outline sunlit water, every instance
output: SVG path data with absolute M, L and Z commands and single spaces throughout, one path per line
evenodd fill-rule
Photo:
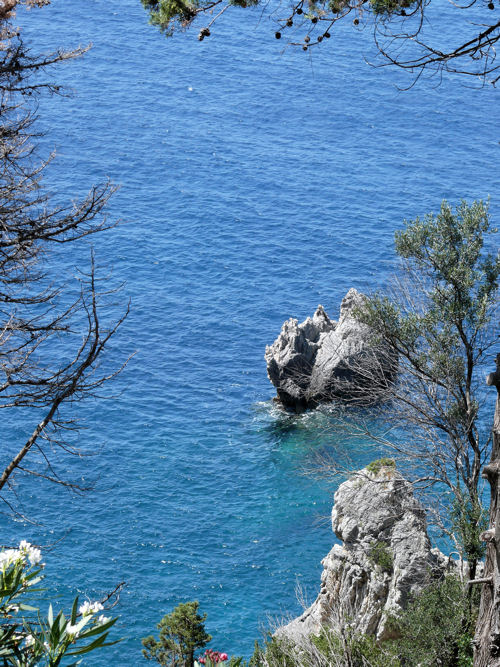
M 319 451 L 333 454 L 343 446 L 332 433 L 327 410 L 292 418 L 274 408 L 262 353 L 290 315 L 303 319 L 321 302 L 333 317 L 348 287 L 366 290 L 383 285 L 394 266 L 392 235 L 405 219 L 439 208 L 440 201 L 492 197 L 491 213 L 499 213 L 497 108 L 494 89 L 471 90 L 452 80 L 424 82 L 404 93 L 395 87 L 409 82 L 405 73 L 369 68 L 362 55 L 370 55 L 370 37 L 347 24 L 311 58 L 299 50 L 280 51 L 271 22 L 257 14 L 236 11 L 200 45 L 194 31 L 167 41 L 148 25 L 139 1 L 53 0 L 52 6 L 20 18 L 32 40 L 46 49 L 94 42 L 86 58 L 62 66 L 53 76 L 76 90 L 76 97 L 42 99 L 39 109 L 43 151 L 58 149 L 48 182 L 57 199 L 82 195 L 92 183 L 107 177 L 122 186 L 109 205 L 110 216 L 125 223 L 93 241 L 102 276 L 112 266 L 114 283 L 127 282 L 112 317 L 132 298 L 131 313 L 111 347 L 113 364 L 137 352 L 110 390 L 114 399 L 76 407 L 86 428 L 80 436 L 83 448 L 104 450 L 99 456 L 67 465 L 87 480 L 98 477 L 97 491 L 79 498 L 32 480 L 19 488 L 27 512 L 45 524 L 39 527 L 3 519 L 5 543 L 22 537 L 55 547 L 47 556 L 48 583 L 67 601 L 77 591 L 95 600 L 123 579 L 128 585 L 116 610 L 121 618 L 117 634 L 126 641 L 89 660 L 92 665 L 141 665 L 140 641 L 177 602 L 198 598 L 216 649 L 247 656 L 267 619 L 298 614 L 297 585 L 312 599 L 319 585 L 320 561 L 334 542 L 328 520 L 335 486 L 303 475 Z M 36 415 L 30 415 L 2 434 L 10 452 L 32 428 Z M 57 259 L 63 272 L 88 256 L 87 246 Z M 361 465 L 369 455 L 361 444 L 350 453 Z

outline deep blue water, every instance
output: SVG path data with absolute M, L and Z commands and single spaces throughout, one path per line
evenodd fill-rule
M 194 30 L 168 41 L 149 25 L 138 0 L 54 0 L 51 7 L 19 17 L 27 36 L 44 49 L 94 42 L 85 58 L 61 66 L 53 77 L 75 89 L 75 97 L 39 100 L 42 152 L 58 149 L 47 182 L 57 200 L 83 195 L 92 183 L 107 177 L 122 186 L 109 205 L 110 218 L 125 221 L 119 227 L 93 240 L 102 275 L 112 266 L 114 284 L 127 283 L 110 318 L 130 296 L 133 309 L 111 348 L 111 363 L 137 352 L 108 392 L 115 398 L 76 407 L 85 425 L 80 444 L 88 450 L 104 447 L 99 457 L 63 463 L 86 478 L 99 477 L 96 492 L 80 497 L 30 481 L 19 488 L 29 512 L 45 524 L 39 527 L 3 519 L 4 543 L 23 537 L 44 544 L 58 542 L 47 556 L 48 581 L 67 601 L 77 590 L 94 600 L 123 579 L 128 585 L 117 609 L 123 643 L 89 660 L 92 665 L 140 665 L 140 641 L 177 602 L 198 598 L 216 649 L 248 656 L 268 617 L 298 614 L 297 583 L 313 598 L 319 585 L 320 561 L 334 542 L 328 521 L 334 487 L 301 474 L 317 452 L 343 447 L 329 429 L 328 416 L 319 412 L 292 419 L 273 408 L 263 355 L 287 317 L 305 318 L 321 302 L 333 316 L 349 286 L 364 290 L 383 285 L 394 267 L 393 234 L 403 220 L 438 208 L 442 197 L 452 202 L 492 196 L 491 211 L 498 218 L 498 115 L 495 89 L 472 90 L 453 78 L 424 82 L 404 93 L 396 87 L 410 82 L 403 72 L 370 68 L 362 58 L 370 55 L 370 37 L 347 24 L 311 58 L 299 50 L 280 51 L 272 24 L 257 13 L 235 11 L 200 45 Z M 57 268 L 71 279 L 73 264 L 89 256 L 85 246 L 55 258 Z M 3 435 L 13 449 L 37 418 L 31 414 Z M 366 454 L 361 444 L 351 454 L 361 462 Z

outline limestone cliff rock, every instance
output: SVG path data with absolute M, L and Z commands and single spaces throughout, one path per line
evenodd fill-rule
M 416 594 L 444 571 L 456 568 L 456 564 L 431 546 L 428 536 L 424 509 L 414 496 L 412 486 L 391 465 L 378 468 L 369 466 L 341 485 L 336 493 L 332 516 L 333 531 L 344 544 L 336 544 L 322 562 L 324 568 L 321 579 L 321 590 L 315 602 L 299 617 L 279 630 L 278 634 L 299 643 L 312 633 L 317 634 L 325 625 L 336 631 L 349 625 L 358 633 L 371 635 L 380 640 L 388 638 L 391 631 L 389 617 L 405 608 L 410 596 Z
M 330 320 L 323 308 L 320 304 L 312 317 L 299 324 L 297 320 L 291 318 L 283 324 L 280 334 L 273 345 L 266 347 L 265 357 L 267 364 L 267 370 L 269 378 L 276 388 L 279 399 L 285 407 L 291 408 L 299 412 L 308 407 L 308 389 L 317 354 L 321 344 L 321 338 L 326 334 L 335 330 L 337 322 Z
M 343 299 L 338 322 L 330 319 L 320 304 L 313 317 L 299 324 L 296 319 L 290 319 L 284 324 L 276 341 L 266 348 L 265 356 L 269 378 L 276 388 L 278 398 L 285 407 L 299 412 L 322 403 L 338 398 L 364 399 L 372 393 L 376 384 L 378 388 L 392 379 L 395 369 L 394 358 L 386 346 L 374 342 L 373 335 L 368 326 L 359 322 L 355 317 L 356 310 L 362 306 L 366 297 L 352 288 Z

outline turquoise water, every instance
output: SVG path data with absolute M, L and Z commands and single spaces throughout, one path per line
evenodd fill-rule
M 62 464 L 87 479 L 97 479 L 97 491 L 79 498 L 29 480 L 19 488 L 27 510 L 44 524 L 39 527 L 3 518 L 4 542 L 22 537 L 54 547 L 47 555 L 47 575 L 65 601 L 78 591 L 94 600 L 123 579 L 128 584 L 119 604 L 121 644 L 92 658 L 91 665 L 141 665 L 140 638 L 153 631 L 155 623 L 179 602 L 198 598 L 216 649 L 247 656 L 267 619 L 298 614 L 297 585 L 312 599 L 318 587 L 322 559 L 334 541 L 328 522 L 334 485 L 302 475 L 317 453 L 342 451 L 344 446 L 331 429 L 327 411 L 290 418 L 275 408 L 262 354 L 289 316 L 304 318 L 321 302 L 333 317 L 344 294 L 352 285 L 364 291 L 384 284 L 394 267 L 392 236 L 403 220 L 438 208 L 440 201 L 492 197 L 491 210 L 498 217 L 498 112 L 494 89 L 473 90 L 450 78 L 437 87 L 429 80 L 404 93 L 395 87 L 409 82 L 404 72 L 369 68 L 362 58 L 370 55 L 370 38 L 347 24 L 311 58 L 301 51 L 280 51 L 272 23 L 251 12 L 236 12 L 200 45 L 194 31 L 167 41 L 150 26 L 138 1 L 54 0 L 52 6 L 19 18 L 34 42 L 44 48 L 94 43 L 84 59 L 62 66 L 53 76 L 75 89 L 75 97 L 41 99 L 39 109 L 43 151 L 58 150 L 47 181 L 57 199 L 82 194 L 95 181 L 108 177 L 122 186 L 109 205 L 110 216 L 124 224 L 93 241 L 102 274 L 113 268 L 112 284 L 126 283 L 112 318 L 130 296 L 133 310 L 111 348 L 111 363 L 137 353 L 109 391 L 113 398 L 77 407 L 85 425 L 80 444 L 87 450 L 103 449 L 98 457 Z M 71 256 L 55 256 L 54 265 L 72 281 L 72 265 L 88 256 L 86 244 Z M 4 434 L 9 449 L 31 430 L 36 415 L 29 415 Z M 350 452 L 361 464 L 368 456 L 361 443 Z

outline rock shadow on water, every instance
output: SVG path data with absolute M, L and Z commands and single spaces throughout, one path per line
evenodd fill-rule
M 302 474 L 317 482 L 326 483 L 329 489 L 336 488 L 344 476 L 330 473 L 333 467 L 324 463 L 333 461 L 337 462 L 339 468 L 350 468 L 353 464 L 353 458 L 357 461 L 365 458 L 359 455 L 365 448 L 358 437 L 353 444 L 351 435 L 346 432 L 344 425 L 339 422 L 334 411 L 327 406 L 320 406 L 313 410 L 299 414 L 288 412 L 273 400 L 254 404 L 255 414 L 253 425 L 268 444 L 270 453 L 276 455 L 280 460 L 297 469 Z

